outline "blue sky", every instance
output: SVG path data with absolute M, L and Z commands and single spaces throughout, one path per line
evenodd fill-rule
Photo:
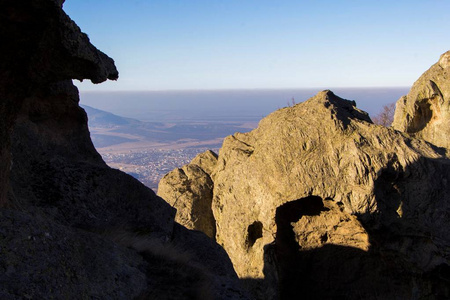
M 64 9 L 90 38 L 92 43 L 115 60 L 120 74 L 119 81 L 94 85 L 89 82 L 77 83 L 81 90 L 167 90 L 308 88 L 410 86 L 427 69 L 438 60 L 440 54 L 450 49 L 450 1 L 444 0 L 401 1 L 323 1 L 183 0 L 65 0 Z

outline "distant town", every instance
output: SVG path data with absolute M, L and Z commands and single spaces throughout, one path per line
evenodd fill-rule
M 187 148 L 185 149 L 150 149 L 137 152 L 133 151 L 130 151 L 126 153 L 101 153 L 103 158 L 108 165 L 112 167 L 123 171 L 131 175 L 140 181 L 145 185 L 157 192 L 158 183 L 162 177 L 173 169 L 181 167 L 189 162 L 198 154 L 208 150 L 207 148 Z M 217 153 L 219 149 L 209 149 Z
M 210 149 L 217 153 L 225 136 L 232 134 L 237 131 L 246 132 L 257 126 L 255 122 L 198 122 L 169 123 L 159 122 L 144 122 L 139 120 L 123 117 L 84 105 L 83 107 L 88 115 L 91 138 L 97 150 L 102 156 L 105 162 L 112 168 L 118 169 L 131 175 L 156 192 L 161 178 L 167 173 L 188 163 L 198 154 Z

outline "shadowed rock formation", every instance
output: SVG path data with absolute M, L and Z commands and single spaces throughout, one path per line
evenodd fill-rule
M 448 230 L 450 223 L 450 162 L 441 149 L 392 129 L 373 124 L 367 114 L 355 107 L 355 102 L 339 98 L 330 91 L 324 91 L 302 103 L 276 111 L 262 120 L 257 129 L 245 134 L 238 133 L 225 139 L 218 158 L 217 166 L 210 173 L 214 184 L 212 208 L 216 224 L 216 239 L 229 254 L 237 272 L 253 289 L 258 298 L 275 299 L 291 299 L 301 294 L 307 299 L 403 299 L 428 297 L 434 299 L 449 297 L 448 280 L 450 237 Z
M 450 51 L 441 55 L 440 60 L 428 70 L 416 81 L 407 95 L 402 97 L 397 101 L 394 119 L 392 126 L 396 129 L 410 134 L 412 136 L 423 139 L 441 147 L 450 148 L 450 140 L 448 137 L 450 134 Z
M 73 79 L 89 79 L 93 82 L 98 83 L 110 79 L 117 79 L 118 73 L 112 60 L 93 46 L 89 40 L 61 9 L 63 1 L 59 0 L 23 0 L 19 1 L 1 1 L 0 6 L 0 38 L 2 42 L 0 48 L 0 97 L 0 112 L 2 116 L 0 120 L 0 137 L 2 142 L 0 152 L 0 205 L 5 205 L 7 201 L 8 183 L 8 175 L 11 163 L 10 150 L 10 131 L 25 98 L 34 96 L 43 87 L 61 81 Z
M 225 251 L 202 233 L 190 231 L 174 222 L 175 210 L 152 191 L 130 176 L 108 167 L 94 148 L 89 136 L 86 113 L 79 106 L 78 91 L 70 79 L 89 79 L 94 83 L 117 78 L 118 73 L 111 59 L 91 45 L 88 38 L 63 11 L 61 0 L 0 1 L 0 145 L 0 299 L 211 299 L 247 299 L 246 294 L 241 290 L 231 263 Z

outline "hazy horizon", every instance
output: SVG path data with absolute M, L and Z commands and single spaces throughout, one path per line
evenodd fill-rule
M 258 121 L 263 117 L 278 109 L 292 104 L 292 98 L 297 103 L 302 102 L 313 96 L 323 89 L 319 88 L 307 88 L 303 89 L 249 89 L 205 90 L 175 90 L 153 91 L 80 91 L 80 103 L 121 116 L 146 121 L 162 121 L 166 122 L 201 121 L 217 122 L 236 121 Z M 357 107 L 367 112 L 372 116 L 378 113 L 384 105 L 396 102 L 400 97 L 408 92 L 408 87 L 379 87 L 375 88 L 330 88 L 336 95 L 345 99 L 356 101 Z

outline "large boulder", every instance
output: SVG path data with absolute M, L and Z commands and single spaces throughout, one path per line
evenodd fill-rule
M 396 129 L 408 133 L 412 136 L 417 138 L 421 138 L 440 147 L 450 148 L 450 140 L 448 137 L 450 134 L 450 51 L 441 55 L 440 60 L 428 70 L 416 81 L 407 95 L 402 97 L 397 101 L 393 124 L 391 125 Z
M 448 231 L 450 223 L 450 162 L 442 150 L 422 140 L 412 138 L 396 130 L 373 124 L 367 114 L 355 107 L 355 102 L 341 99 L 330 91 L 323 91 L 303 103 L 276 111 L 262 120 L 257 129 L 247 133 L 238 133 L 225 139 L 219 155 L 217 165 L 210 175 L 214 184 L 212 208 L 216 224 L 216 239 L 227 251 L 239 276 L 245 279 L 259 297 L 291 299 L 300 293 L 308 299 L 396 299 L 429 297 L 433 299 L 449 296 L 448 282 L 450 238 Z
M 175 169 L 164 176 L 159 183 L 158 188 L 158 195 L 164 199 L 178 211 L 174 220 L 190 229 L 202 231 L 214 240 L 216 231 L 216 226 L 211 206 L 213 194 L 213 182 L 211 178 L 211 173 L 214 169 L 217 163 L 217 155 L 211 151 L 207 151 L 196 156 L 189 165 Z

